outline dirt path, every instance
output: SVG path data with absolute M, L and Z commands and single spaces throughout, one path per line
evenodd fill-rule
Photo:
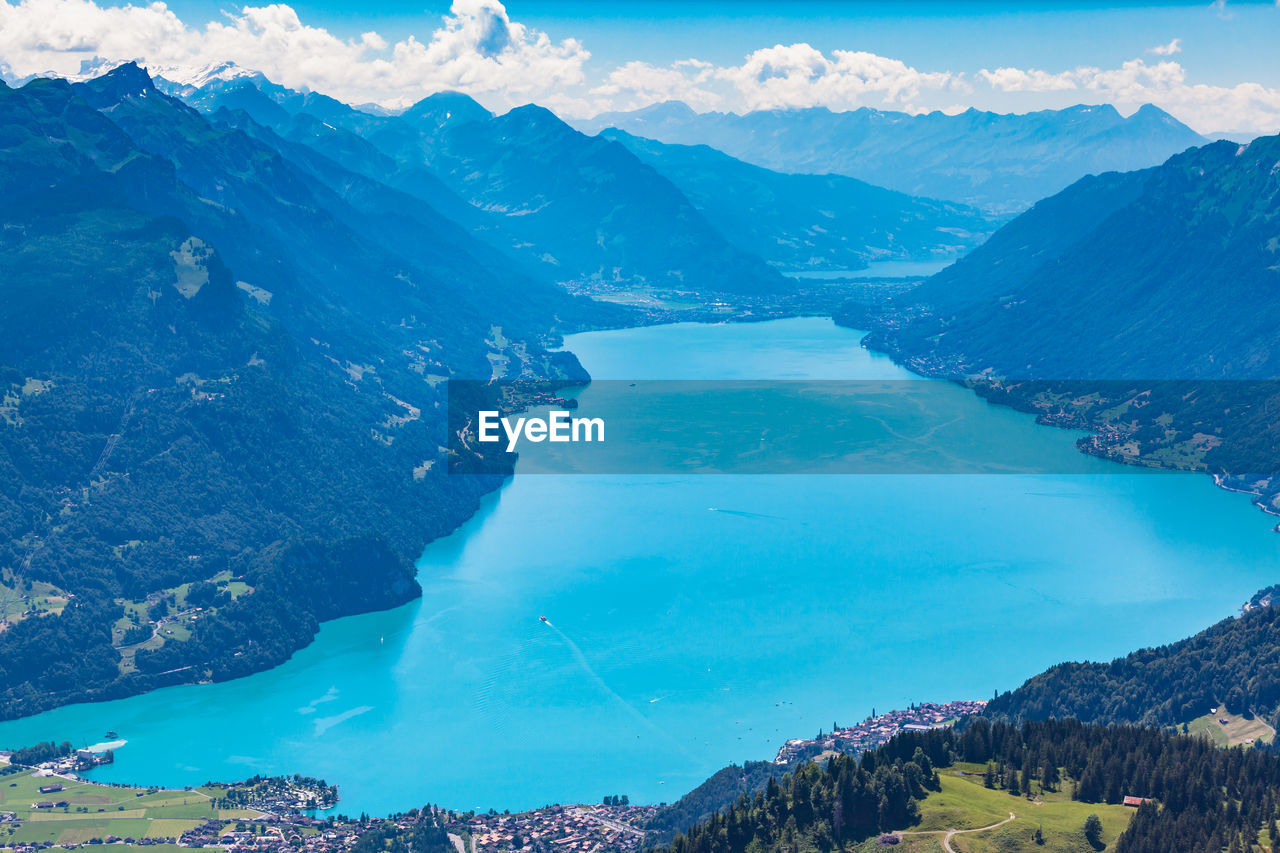
M 942 840 L 942 844 L 943 848 L 946 853 L 957 853 L 951 846 L 950 841 L 954 835 L 961 834 L 982 832 L 997 828 L 1015 819 L 1015 813 L 1011 811 L 1006 819 L 985 827 L 965 830 L 951 830 L 947 831 Z
M 950 846 L 950 840 L 954 835 L 983 832 L 997 828 L 1015 819 L 1016 815 L 1011 811 L 1006 819 L 984 827 L 962 830 L 955 829 L 945 830 L 932 830 L 902 831 L 896 834 L 901 835 L 943 835 L 941 843 L 945 853 L 958 853 Z

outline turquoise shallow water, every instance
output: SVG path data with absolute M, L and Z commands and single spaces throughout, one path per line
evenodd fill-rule
M 110 728 L 130 742 L 97 778 L 175 785 L 268 772 L 316 774 L 341 785 L 341 812 L 386 812 L 434 802 L 454 807 L 515 808 L 626 793 L 635 801 L 672 800 L 729 761 L 771 757 L 781 741 L 918 700 L 985 698 L 1064 658 L 1104 658 L 1187 635 L 1233 612 L 1256 589 L 1276 581 L 1280 538 L 1244 497 L 1218 490 L 1202 475 L 1142 473 L 1078 455 L 1071 435 L 953 389 L 975 431 L 1049 460 L 1054 475 L 701 476 L 697 475 L 516 476 L 457 534 L 428 546 L 420 564 L 425 596 L 404 608 L 326 623 L 315 643 L 273 671 L 229 683 L 173 688 L 117 702 L 71 707 L 0 725 L 0 744 L 17 745 L 52 738 L 94 743 Z M 886 359 L 859 348 L 857 334 L 818 319 L 752 325 L 672 326 L 575 336 L 567 342 L 597 378 L 910 378 Z
M 873 261 L 866 268 L 858 270 L 827 270 L 789 273 L 790 277 L 813 280 L 847 278 L 853 279 L 883 277 L 927 277 L 940 271 L 955 261 L 955 256 L 921 261 L 899 260 Z

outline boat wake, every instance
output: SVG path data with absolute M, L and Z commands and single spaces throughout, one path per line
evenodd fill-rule
M 687 749 L 659 727 L 610 687 L 591 665 L 588 659 L 574 640 L 544 617 L 540 617 L 541 621 L 557 634 L 569 649 L 575 660 L 582 669 L 597 685 L 604 692 L 617 702 L 642 724 L 671 743 L 683 752 L 688 753 Z
M 786 520 L 784 517 L 773 515 L 752 512 L 718 508 L 709 506 L 708 511 L 724 514 L 745 518 L 754 519 L 781 520 Z

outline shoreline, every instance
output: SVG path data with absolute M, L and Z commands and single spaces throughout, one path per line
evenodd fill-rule
M 1263 501 L 1264 495 L 1256 491 L 1231 486 L 1226 483 L 1223 475 L 1215 472 L 1210 475 L 1218 487 L 1224 490 L 1235 493 L 1249 495 L 1257 499 L 1250 502 L 1262 512 L 1273 517 L 1280 518 L 1280 511 L 1267 506 Z M 1280 521 L 1272 528 L 1273 532 L 1280 533 Z
M 1077 450 L 1081 453 L 1131 467 L 1209 475 L 1217 487 L 1229 492 L 1252 496 L 1251 504 L 1261 512 L 1280 520 L 1280 510 L 1267 506 L 1262 492 L 1234 487 L 1226 483 L 1226 475 L 1216 472 L 1164 464 L 1147 460 L 1119 458 L 1114 456 L 1091 452 L 1083 446 L 1077 445 Z M 965 382 L 960 379 L 933 375 L 904 358 L 898 350 L 876 344 L 872 331 L 843 323 L 833 315 L 832 319 L 838 325 L 862 336 L 861 344 L 868 349 L 886 356 L 896 365 L 924 379 L 953 382 L 964 386 Z M 1036 425 L 1087 432 L 1093 440 L 1100 438 L 1103 429 L 1096 424 L 1081 425 L 1047 420 L 1041 414 L 1029 409 L 1021 409 L 1011 403 L 996 401 L 979 394 L 971 387 L 966 386 L 968 390 L 988 404 L 1026 413 L 1034 417 Z M 1280 533 L 1280 521 L 1271 527 L 1271 532 Z
M 472 845 L 501 842 L 503 830 L 512 820 L 536 824 L 540 831 L 566 838 L 597 832 L 609 851 L 642 851 L 647 835 L 661 833 L 650 823 L 667 809 L 673 809 L 714 777 L 710 777 L 671 802 L 630 804 L 625 797 L 602 805 L 566 802 L 502 813 L 432 806 L 447 822 L 449 829 L 472 835 Z M 837 754 L 857 755 L 880 747 L 901 733 L 949 728 L 965 718 L 982 714 L 986 700 L 954 700 L 943 703 L 928 702 L 870 717 L 854 726 L 838 729 L 818 739 L 791 738 L 783 744 L 773 762 L 778 774 L 790 772 L 800 765 Z M 36 765 L 12 765 L 7 754 L 0 751 L 0 764 L 9 775 L 20 774 L 40 780 L 60 779 L 68 790 L 83 794 L 87 786 L 135 793 L 137 797 L 168 794 L 203 797 L 216 807 L 210 788 L 254 788 L 260 780 L 287 788 L 291 786 L 314 798 L 317 785 L 323 793 L 327 783 L 307 778 L 275 776 L 181 788 L 137 782 L 109 782 L 93 780 L 80 772 L 56 771 L 56 760 Z M 357 819 L 341 812 L 340 789 L 327 789 L 334 798 L 320 816 L 291 789 L 268 799 L 245 799 L 238 807 L 257 812 L 256 817 L 220 815 L 215 807 L 211 821 L 225 820 L 227 826 L 248 821 L 300 828 L 341 827 L 358 835 L 367 825 L 405 818 L 403 811 Z M 209 848 L 211 840 L 230 839 L 227 851 L 237 850 L 239 838 L 232 834 L 211 836 L 208 825 L 193 826 L 170 843 L 186 849 Z M 81 845 L 54 843 L 51 849 L 76 849 Z M 41 823 L 57 820 L 58 812 L 51 811 Z

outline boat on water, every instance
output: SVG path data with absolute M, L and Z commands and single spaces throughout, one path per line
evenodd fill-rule
M 114 730 L 110 730 L 106 732 L 105 737 L 109 739 L 114 739 L 118 737 L 118 733 Z
M 542 622 L 550 624 L 549 623 L 549 621 L 545 615 L 539 617 Z

